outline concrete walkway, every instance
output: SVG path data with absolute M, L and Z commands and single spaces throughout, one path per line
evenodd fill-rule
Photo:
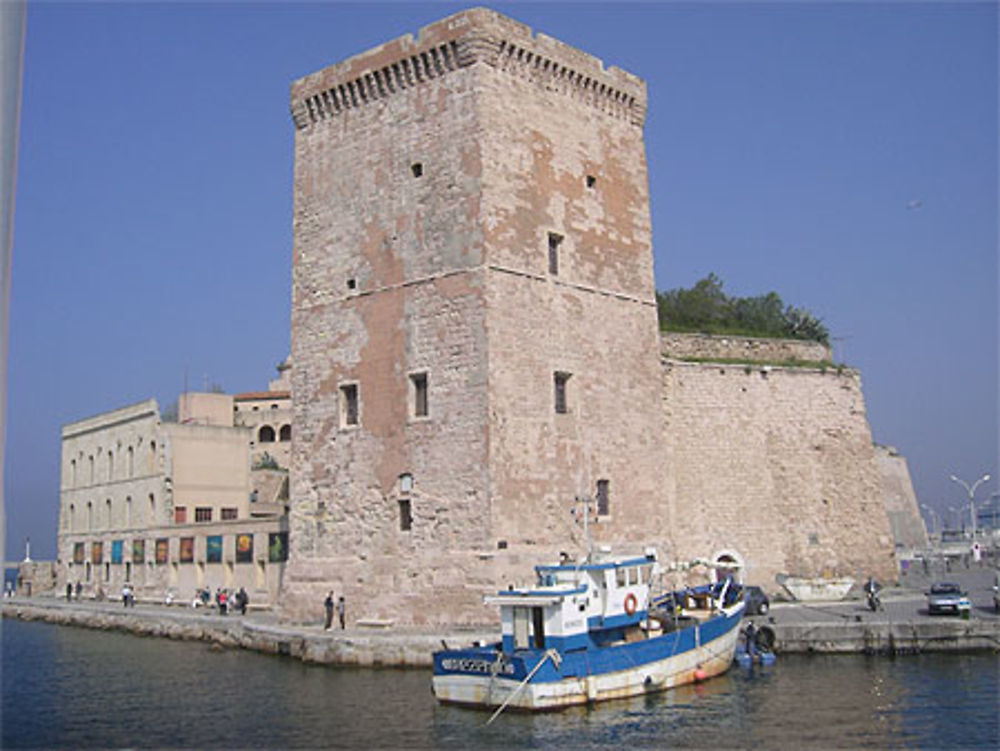
M 271 611 L 250 611 L 247 616 L 217 614 L 217 610 L 141 602 L 132 608 L 124 608 L 120 601 L 66 601 L 51 594 L 3 601 L 3 616 L 177 639 L 208 641 L 227 647 L 238 647 L 294 657 L 310 662 L 349 665 L 430 666 L 432 653 L 443 641 L 452 646 L 497 639 L 496 625 L 445 629 L 351 627 L 324 631 L 319 613 L 315 622 L 302 624 L 281 623 Z M 984 567 L 937 574 L 904 574 L 899 587 L 882 590 L 884 610 L 872 614 L 861 599 L 826 604 L 772 603 L 770 614 L 752 618 L 757 626 L 768 625 L 775 630 L 777 652 L 859 652 L 896 654 L 905 651 L 1000 650 L 1000 616 L 993 612 L 992 569 Z M 973 600 L 973 615 L 968 621 L 953 617 L 927 615 L 925 591 L 934 580 L 946 579 L 960 583 Z

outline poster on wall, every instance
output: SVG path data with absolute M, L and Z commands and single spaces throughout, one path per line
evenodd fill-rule
M 179 561 L 182 563 L 192 563 L 194 560 L 194 537 L 180 537 Z
M 206 561 L 209 563 L 221 563 L 222 559 L 223 539 L 221 535 L 206 537 Z
M 160 538 L 155 540 L 155 560 L 157 564 L 165 564 L 168 562 L 169 544 L 169 540 L 166 538 Z
M 141 564 L 145 562 L 145 541 L 141 539 L 133 540 L 132 545 L 132 558 L 133 564 Z
M 83 542 L 74 543 L 73 556 L 73 562 L 76 564 L 83 564 L 85 560 L 85 546 Z
M 103 542 L 93 542 L 91 548 L 91 562 L 94 564 L 101 564 L 103 561 Z
M 283 562 L 287 560 L 288 556 L 288 532 L 280 532 L 278 533 L 270 533 L 268 543 L 268 558 L 269 562 Z
M 111 544 L 111 562 L 114 564 L 121 564 L 123 560 L 123 540 L 113 540 Z
M 238 534 L 236 537 L 236 563 L 248 563 L 252 561 L 253 549 L 253 534 Z

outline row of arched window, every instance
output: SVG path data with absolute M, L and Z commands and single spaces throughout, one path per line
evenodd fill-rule
M 274 428 L 269 425 L 262 425 L 258 431 L 258 442 L 263 443 L 275 442 L 276 438 L 276 433 Z M 281 426 L 277 434 L 277 440 L 284 442 L 291 440 L 291 425 L 287 424 Z
M 131 495 L 124 499 L 124 517 L 121 524 L 116 525 L 114 513 L 116 504 L 108 497 L 103 504 L 88 501 L 78 509 L 75 503 L 70 504 L 64 522 L 67 532 L 89 531 L 95 529 L 110 529 L 118 527 L 131 528 L 135 523 L 136 506 Z M 147 514 L 145 522 L 148 526 L 156 523 L 156 501 L 154 493 L 148 493 L 146 506 Z
M 77 487 L 84 484 L 93 485 L 99 482 L 110 482 L 120 478 L 116 476 L 116 454 L 111 448 L 104 452 L 99 446 L 95 454 L 86 455 L 81 450 L 77 457 L 70 460 L 68 483 L 69 487 Z M 136 474 L 136 448 L 129 446 L 123 451 L 119 450 L 119 454 L 124 453 L 124 469 L 119 465 L 119 473 L 124 472 L 124 478 L 133 478 Z M 151 440 L 145 453 L 145 464 L 138 469 L 144 474 L 155 473 L 157 444 Z M 105 457 L 101 459 L 101 453 L 105 453 Z

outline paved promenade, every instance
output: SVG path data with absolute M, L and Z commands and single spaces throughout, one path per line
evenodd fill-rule
M 349 622 L 346 630 L 323 630 L 321 606 L 313 623 L 282 624 L 274 613 L 251 611 L 245 616 L 217 614 L 217 610 L 141 602 L 126 610 L 119 601 L 67 601 L 49 594 L 3 601 L 3 616 L 107 630 L 119 630 L 139 635 L 214 642 L 224 647 L 243 648 L 294 657 L 309 662 L 350 665 L 430 666 L 432 651 L 440 647 L 442 639 L 452 646 L 496 639 L 496 626 L 442 630 L 361 626 Z M 884 611 L 870 612 L 862 599 L 828 604 L 772 603 L 770 614 L 753 618 L 757 626 L 770 625 L 776 632 L 778 652 L 840 652 L 899 653 L 925 651 L 1000 650 L 1000 618 L 993 610 L 991 569 L 985 567 L 943 572 L 905 574 L 899 587 L 883 590 Z M 924 592 L 932 582 L 943 579 L 959 582 L 969 593 L 974 606 L 970 620 L 927 615 Z

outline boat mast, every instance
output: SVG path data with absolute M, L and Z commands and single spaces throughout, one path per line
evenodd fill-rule
M 589 531 L 589 516 L 591 500 L 590 496 L 576 496 L 574 506 L 571 513 L 576 514 L 576 506 L 582 506 L 583 510 L 582 514 L 583 528 L 586 550 L 586 560 L 590 562 L 592 555 L 592 543 Z

